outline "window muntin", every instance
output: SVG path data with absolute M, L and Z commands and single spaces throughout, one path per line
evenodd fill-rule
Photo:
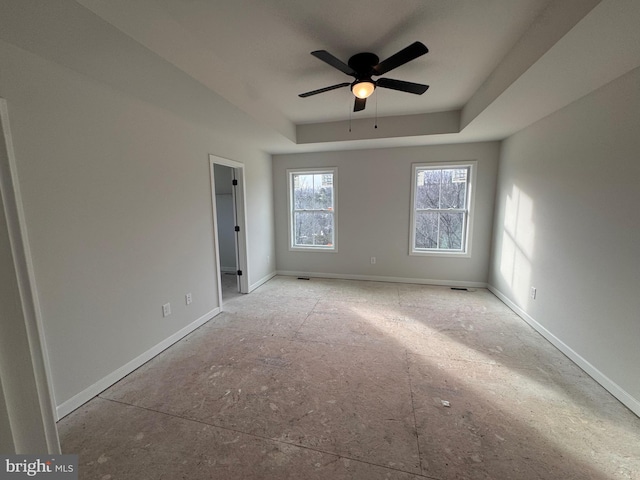
M 412 191 L 412 209 L 411 254 L 468 254 L 471 189 L 474 171 L 474 164 L 465 163 L 461 164 L 450 164 L 428 165 L 429 164 L 414 165 Z
M 336 179 L 336 169 L 326 170 L 289 170 L 290 240 L 290 249 L 325 250 L 336 250 L 336 191 L 335 187 Z

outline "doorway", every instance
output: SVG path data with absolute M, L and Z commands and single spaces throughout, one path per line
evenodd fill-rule
M 220 305 L 241 294 L 248 293 L 246 250 L 246 238 L 244 174 L 243 164 L 210 154 L 213 214 L 215 235 L 216 265 L 218 284 L 218 293 Z

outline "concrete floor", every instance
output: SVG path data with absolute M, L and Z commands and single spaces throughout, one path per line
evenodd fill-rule
M 239 293 L 238 282 L 238 277 L 234 274 L 226 272 L 221 274 L 221 282 L 222 298 L 223 306 L 228 301 L 234 298 L 243 295 Z
M 306 479 L 559 479 L 640 479 L 640 420 L 484 289 L 466 293 L 443 287 L 352 281 L 276 277 L 249 295 L 235 297 L 224 304 L 226 311 L 58 423 L 64 453 L 80 454 L 80 478 L 105 480 L 128 479 Z

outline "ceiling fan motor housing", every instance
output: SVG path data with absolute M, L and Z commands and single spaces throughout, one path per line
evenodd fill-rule
M 368 52 L 364 52 L 353 55 L 348 61 L 348 65 L 355 71 L 356 80 L 370 79 L 370 78 L 374 73 L 373 67 L 379 64 L 379 57 L 372 53 Z

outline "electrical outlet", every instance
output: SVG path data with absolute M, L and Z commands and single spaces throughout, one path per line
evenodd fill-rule
M 166 317 L 170 315 L 171 313 L 171 308 L 170 303 L 167 303 L 162 306 L 163 317 Z
M 376 257 L 370 257 L 370 263 L 373 264 L 371 265 L 376 264 Z
M 535 287 L 531 287 L 530 290 L 530 295 L 531 299 L 536 299 L 537 289 Z
M 190 305 L 192 302 L 192 295 L 191 293 L 187 293 L 185 296 L 185 299 L 186 305 Z

